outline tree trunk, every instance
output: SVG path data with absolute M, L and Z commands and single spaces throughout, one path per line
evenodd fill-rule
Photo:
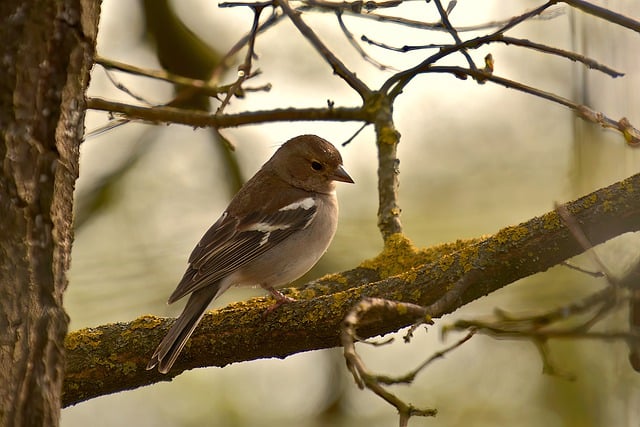
M 64 370 L 64 341 L 69 320 L 62 306 L 62 296 L 67 284 L 65 273 L 69 266 L 72 237 L 72 214 L 73 190 L 78 174 L 79 145 L 82 137 L 85 103 L 84 97 L 94 53 L 100 3 L 87 0 L 1 0 L 0 5 L 0 320 L 0 426 L 55 426 L 59 423 L 61 392 Z

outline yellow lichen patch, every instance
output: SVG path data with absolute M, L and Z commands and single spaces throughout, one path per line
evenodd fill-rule
M 554 230 L 559 228 L 561 224 L 560 218 L 558 214 L 554 211 L 546 214 L 542 217 L 543 227 L 546 230 Z
M 151 329 L 157 326 L 162 323 L 162 319 L 156 316 L 150 315 L 144 315 L 131 322 L 129 328 L 130 330 L 143 329 Z
M 407 314 L 408 310 L 407 306 L 404 304 L 398 304 L 396 305 L 397 309 L 397 313 L 400 315 L 404 315 Z
M 316 297 L 317 296 L 317 292 L 313 289 L 307 288 L 302 288 L 304 289 L 296 290 L 296 294 L 297 298 L 295 299 L 312 299 Z
M 602 208 L 605 213 L 613 212 L 615 208 L 614 204 L 610 201 L 609 200 L 605 200 L 602 205 Z
M 374 270 L 379 274 L 381 279 L 383 279 L 393 276 L 402 275 L 403 280 L 414 281 L 418 273 L 418 268 L 423 265 L 437 263 L 442 271 L 446 271 L 452 264 L 455 260 L 450 255 L 455 252 L 461 251 L 471 246 L 474 246 L 483 239 L 479 239 L 459 240 L 453 243 L 449 243 L 438 245 L 423 249 L 419 249 L 414 246 L 410 240 L 401 234 L 394 234 L 387 239 L 383 250 L 377 257 L 361 262 L 360 267 Z
M 438 265 L 441 271 L 446 271 L 452 266 L 454 261 L 454 257 L 447 255 L 448 256 L 444 256 L 439 260 Z
M 478 258 L 479 249 L 479 245 L 470 245 L 460 251 L 459 252 L 459 260 L 461 265 L 464 272 L 470 271 L 473 267 L 473 261 Z
M 404 280 L 409 283 L 413 283 L 417 278 L 418 274 L 418 270 L 414 267 L 411 268 L 411 269 L 402 275 L 403 280 Z
M 583 198 L 582 203 L 582 207 L 586 209 L 591 207 L 597 203 L 598 199 L 598 198 L 596 194 L 592 194 L 588 196 Z
M 526 226 L 522 225 L 513 226 L 507 227 L 499 231 L 494 237 L 495 241 L 501 244 L 505 244 L 511 242 L 517 242 L 521 240 L 526 237 L 530 233 Z
M 80 330 L 69 333 L 65 338 L 64 344 L 66 349 L 70 350 L 74 350 L 80 347 L 84 347 L 89 346 L 95 348 L 99 346 L 101 342 L 102 332 L 93 328 L 86 328 Z
M 420 253 L 410 240 L 401 234 L 397 233 L 390 236 L 386 241 L 383 251 L 377 256 L 371 259 L 363 261 L 359 267 L 375 270 L 379 274 L 381 279 L 387 278 L 401 273 L 406 271 L 418 263 L 418 258 Z
M 162 318 L 157 317 L 152 315 L 143 315 L 130 323 L 128 328 L 122 332 L 122 336 L 125 337 L 135 332 L 140 329 L 152 329 L 162 323 Z
M 323 276 L 316 281 L 324 283 L 326 282 L 335 283 L 345 285 L 349 284 L 347 279 L 343 274 L 337 273 L 332 273 L 324 276 Z
M 138 366 L 132 361 L 126 361 L 119 365 L 120 369 L 124 375 L 132 375 L 138 372 Z
M 400 136 L 399 132 L 392 126 L 384 126 L 381 130 L 378 137 L 378 142 L 386 144 L 397 144 L 399 140 Z

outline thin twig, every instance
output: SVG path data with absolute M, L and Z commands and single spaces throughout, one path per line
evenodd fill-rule
M 224 91 L 216 86 L 210 86 L 207 81 L 189 78 L 178 75 L 162 70 L 153 70 L 140 67 L 103 57 L 97 56 L 94 62 L 102 66 L 106 69 L 112 69 L 136 75 L 147 77 L 197 89 L 211 95 L 215 95 Z
M 255 55 L 255 41 L 259 26 L 260 16 L 265 7 L 272 6 L 271 2 L 266 3 L 259 3 L 245 4 L 252 8 L 254 13 L 254 17 L 249 35 L 247 50 L 244 61 L 238 68 L 238 78 L 230 87 L 216 112 L 217 115 L 222 114 L 225 107 L 229 104 L 231 97 L 237 94 L 240 90 L 244 82 L 251 73 L 252 65 L 252 60 Z M 232 3 L 226 3 L 228 8 Z
M 377 41 L 370 39 L 367 35 L 362 35 L 361 40 L 367 43 L 380 48 L 396 52 L 404 53 L 415 50 L 434 49 L 440 49 L 451 46 L 451 44 L 445 43 L 432 44 L 420 45 L 404 45 L 401 47 L 397 47 L 386 44 L 382 42 Z
M 593 261 L 604 275 L 608 282 L 613 285 L 615 284 L 613 275 L 606 266 L 595 251 L 592 244 L 589 240 L 573 215 L 571 215 L 566 206 L 567 205 L 556 204 L 555 209 L 558 214 L 572 234 L 576 240 L 589 255 Z
M 566 58 L 572 61 L 581 63 L 590 68 L 604 73 L 615 78 L 624 76 L 624 73 L 620 72 L 600 63 L 593 59 L 577 53 L 534 42 L 524 39 L 515 38 L 513 37 L 502 36 L 489 42 L 501 42 L 510 45 L 515 45 Z
M 555 94 L 538 89 L 518 82 L 481 71 L 475 71 L 461 67 L 451 66 L 434 66 L 426 69 L 423 73 L 447 73 L 463 79 L 467 76 L 472 77 L 478 81 L 490 81 L 497 84 L 545 99 L 569 108 L 576 113 L 579 117 L 605 128 L 619 131 L 624 137 L 627 143 L 631 146 L 640 146 L 640 131 L 629 122 L 625 117 L 618 120 L 612 119 L 600 112 L 596 112 L 587 106 L 579 104 Z
M 413 416 L 436 416 L 437 410 L 433 409 L 419 409 L 405 402 L 397 396 L 386 389 L 382 384 L 389 384 L 379 380 L 384 377 L 372 375 L 357 352 L 355 346 L 357 339 L 356 329 L 366 324 L 366 316 L 372 313 L 396 313 L 400 311 L 413 315 L 417 318 L 424 318 L 426 313 L 424 308 L 414 304 L 391 301 L 379 298 L 365 298 L 358 303 L 347 315 L 343 321 L 341 333 L 341 342 L 344 348 L 344 355 L 348 368 L 352 374 L 356 383 L 361 389 L 367 388 L 397 409 L 400 416 L 400 426 L 406 426 L 409 418 Z
M 345 36 L 349 42 L 360 55 L 363 59 L 376 67 L 380 70 L 384 71 L 387 70 L 395 70 L 394 68 L 383 64 L 373 58 L 368 54 L 364 50 L 360 45 L 355 39 L 353 35 L 346 26 L 343 20 L 342 16 L 342 12 L 340 9 L 336 9 L 336 15 L 339 25 Z
M 139 95 L 135 94 L 123 84 L 119 82 L 110 70 L 105 69 L 105 73 L 110 82 L 112 83 L 115 88 L 126 94 L 137 101 L 147 105 L 148 107 L 152 104 L 143 97 Z
M 602 72 L 614 78 L 624 76 L 624 73 L 613 69 L 591 58 L 573 52 L 534 42 L 528 40 L 505 36 L 501 34 L 495 34 L 493 35 L 480 37 L 466 41 L 462 44 L 471 49 L 476 49 L 484 45 L 495 43 L 501 43 L 523 47 L 554 55 L 568 59 L 575 62 L 579 62 L 585 65 L 589 68 Z M 406 45 L 400 47 L 396 47 L 388 45 L 384 43 L 372 40 L 365 36 L 361 36 L 361 40 L 378 47 L 389 50 L 402 53 L 415 50 L 432 49 L 449 49 L 458 47 L 456 45 L 446 44 Z
M 364 123 L 354 134 L 341 144 L 341 146 L 345 147 L 346 146 L 354 140 L 369 124 L 370 123 Z
M 353 14 L 364 19 L 372 19 L 379 22 L 386 22 L 413 28 L 435 31 L 446 31 L 441 22 L 428 22 L 413 20 L 401 17 L 374 13 L 362 14 L 345 9 L 345 13 Z M 504 26 L 514 18 L 511 18 L 467 26 L 462 26 L 456 27 L 457 33 L 485 30 Z M 549 20 L 565 14 L 563 7 L 553 7 L 537 15 L 531 17 L 530 20 Z
M 251 32 L 249 32 L 234 44 L 221 59 L 219 64 L 214 69 L 211 74 L 210 81 L 218 81 L 223 73 L 229 68 L 234 56 L 243 48 L 247 45 L 253 36 Z M 280 9 L 274 9 L 270 17 L 260 24 L 255 34 L 260 34 L 272 27 L 282 20 L 285 15 L 278 10 Z M 225 3 L 221 3 L 220 7 L 224 7 Z
M 378 9 L 387 8 L 393 8 L 402 4 L 405 0 L 393 0 L 376 2 L 374 1 L 361 1 L 361 0 L 350 2 L 339 2 L 316 0 L 306 0 L 305 2 L 309 7 L 334 11 L 338 10 L 343 11 L 349 11 L 360 15 L 363 11 L 368 12 Z
M 540 14 L 553 5 L 554 1 L 552 0 L 534 9 L 513 18 L 506 24 L 491 34 L 446 48 L 441 49 L 438 53 L 432 55 L 417 65 L 411 68 L 398 73 L 390 77 L 382 86 L 380 91 L 388 94 L 393 99 L 399 95 L 407 84 L 417 75 L 426 71 L 437 61 L 445 57 L 462 49 L 468 48 L 472 46 L 478 46 L 484 43 L 488 40 L 492 40 L 498 35 L 503 33 L 509 29 L 524 21 Z M 485 81 L 480 75 L 480 81 Z
M 563 2 L 586 13 L 590 14 L 607 21 L 627 28 L 640 33 L 640 22 L 631 18 L 615 12 L 609 9 L 595 5 L 589 2 L 580 0 L 560 0 Z
M 433 0 L 440 15 L 442 24 L 445 27 L 456 43 L 456 45 L 461 45 L 462 41 L 459 36 L 457 31 L 452 25 L 448 17 L 448 12 L 443 7 L 440 0 Z M 465 58 L 471 70 L 478 70 L 474 62 L 465 47 L 458 50 Z
M 566 261 L 560 264 L 568 268 L 588 275 L 595 278 L 600 278 L 604 277 L 604 273 L 603 273 L 599 271 L 591 271 L 578 266 Z
M 275 0 L 275 4 L 281 7 L 284 12 L 289 18 L 299 31 L 331 66 L 335 74 L 339 76 L 351 87 L 359 94 L 364 101 L 371 95 L 371 91 L 364 82 L 357 78 L 355 74 L 341 61 L 336 57 L 333 53 L 319 38 L 315 33 L 302 19 L 299 13 L 290 7 L 288 0 Z
M 475 334 L 475 330 L 470 330 L 466 335 L 446 348 L 436 352 L 408 373 L 402 376 L 397 377 L 381 376 L 380 375 L 376 376 L 376 380 L 381 383 L 388 385 L 399 384 L 405 384 L 412 383 L 420 372 L 437 360 L 444 358 L 449 353 L 455 350 L 470 340 Z

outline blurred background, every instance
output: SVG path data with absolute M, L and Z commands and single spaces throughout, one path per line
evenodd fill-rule
M 87 139 L 82 146 L 80 180 L 77 187 L 77 231 L 66 301 L 72 329 L 130 320 L 144 314 L 178 316 L 184 303 L 164 303 L 184 271 L 188 255 L 205 230 L 217 219 L 242 180 L 250 177 L 281 143 L 298 134 L 315 133 L 338 145 L 353 135 L 359 123 L 280 123 L 221 130 L 237 149 L 231 154 L 210 129 L 129 124 Z M 401 203 L 406 234 L 418 245 L 425 246 L 488 234 L 551 210 L 554 202 L 565 202 L 633 174 L 640 170 L 640 151 L 627 147 L 620 135 L 580 121 L 564 107 L 491 84 L 480 85 L 445 75 L 419 75 L 396 101 L 394 116 L 400 134 Z M 638 426 L 640 375 L 629 367 L 626 345 L 619 343 L 552 341 L 552 359 L 559 370 L 575 376 L 575 381 L 542 375 L 542 361 L 532 343 L 476 337 L 423 372 L 412 385 L 392 389 L 416 406 L 438 408 L 436 419 L 411 418 L 410 426 Z M 294 355 L 284 360 L 264 360 L 186 372 L 173 381 L 96 399 L 62 410 L 62 426 L 357 426 L 397 426 L 396 411 L 369 392 L 359 390 L 345 368 L 340 348 Z M 626 74 L 616 80 L 564 60 L 519 48 L 492 45 L 470 52 L 478 65 L 489 52 L 495 59 L 495 73 L 580 102 L 617 119 L 625 116 L 637 127 L 640 123 L 640 59 L 638 34 L 566 8 L 557 18 L 523 23 L 509 34 L 585 54 Z M 219 8 L 217 3 L 197 0 L 180 1 L 103 1 L 98 51 L 101 56 L 155 70 L 167 66 L 184 75 L 199 77 L 248 31 L 253 18 L 250 8 Z M 329 98 L 338 106 L 356 106 L 359 99 L 333 72 L 287 20 L 257 37 L 255 66 L 263 72 L 246 86 L 273 85 L 270 92 L 248 93 L 244 99 L 233 99 L 226 112 L 291 107 L 323 107 Z M 444 318 L 406 345 L 401 339 L 385 347 L 359 347 L 370 367 L 380 373 L 402 374 L 458 338 L 453 334 L 443 341 L 438 328 L 455 319 L 488 316 L 498 307 L 517 314 L 556 308 L 604 286 L 603 282 L 560 266 L 507 287 Z M 345 165 L 357 185 L 340 185 L 341 215 L 338 233 L 325 257 L 301 282 L 332 272 L 348 269 L 379 252 L 383 243 L 376 227 L 377 194 L 375 137 L 370 126 L 342 149 Z M 391 75 L 364 61 L 346 40 L 332 13 L 305 13 L 304 18 L 339 57 L 374 89 Z M 448 35 L 348 16 L 344 21 L 357 39 L 362 35 L 395 46 L 450 42 Z M 460 1 L 450 17 L 456 27 L 506 19 L 542 3 L 533 1 Z M 631 233 L 596 248 L 613 273 L 623 275 L 639 257 L 640 237 Z M 111 73 L 118 82 L 153 105 L 172 100 L 174 88 L 168 84 L 123 73 Z M 136 104 L 129 95 L 115 88 L 102 67 L 95 66 L 89 95 Z M 423 51 L 401 54 L 363 45 L 373 58 L 400 70 L 416 64 L 428 54 Z M 398 7 L 381 12 L 429 22 L 439 21 L 433 3 L 407 1 Z M 595 2 L 640 20 L 640 0 L 613 0 Z M 597 329 L 612 332 L 629 327 L 623 310 L 603 321 Z M 214 306 L 263 294 L 259 289 L 239 289 L 227 292 Z M 85 125 L 89 132 L 108 122 L 106 113 L 89 112 Z M 232 82 L 245 51 L 241 52 L 222 82 Z M 587 256 L 572 261 L 586 269 L 596 269 Z M 207 100 L 191 99 L 192 108 L 207 108 Z M 459 55 L 446 63 L 465 64 Z M 484 33 L 463 33 L 463 39 Z

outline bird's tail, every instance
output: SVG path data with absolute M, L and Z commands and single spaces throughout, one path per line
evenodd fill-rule
M 158 371 L 162 373 L 167 373 L 171 368 L 189 338 L 203 316 L 208 306 L 217 294 L 217 290 L 206 287 L 192 293 L 183 311 L 159 345 L 152 356 L 146 368 L 148 370 L 158 366 Z

